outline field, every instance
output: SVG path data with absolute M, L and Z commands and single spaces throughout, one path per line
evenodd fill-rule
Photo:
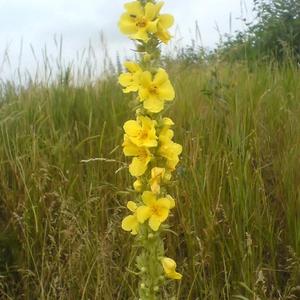
M 180 300 L 257 299 L 300 299 L 300 80 L 300 69 L 288 61 L 280 66 L 274 63 L 235 63 L 213 62 L 184 66 L 177 62 L 167 66 L 178 96 L 166 113 L 175 121 L 175 140 L 183 145 L 184 150 L 172 192 L 176 196 L 177 206 L 170 220 L 172 230 L 164 238 L 169 255 L 176 258 L 178 269 L 184 276 L 182 282 L 170 284 Z M 130 99 L 122 94 L 115 75 L 111 74 L 94 83 L 87 83 L 80 87 L 66 81 L 49 84 L 31 84 L 21 89 L 11 84 L 3 84 L 1 90 L 0 125 L 0 299 L 67 299 L 127 300 L 136 297 L 136 277 L 128 269 L 134 271 L 135 250 L 131 248 L 132 237 L 120 229 L 120 223 L 126 212 L 125 201 L 130 200 L 132 179 L 129 175 L 121 147 L 124 121 L 133 117 L 134 113 L 129 107 Z

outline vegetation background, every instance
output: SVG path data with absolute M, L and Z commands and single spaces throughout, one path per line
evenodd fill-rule
M 175 233 L 168 233 L 165 238 L 170 256 L 175 257 L 185 278 L 178 284 L 171 286 L 177 293 L 176 299 L 242 299 L 300 299 L 300 72 L 299 68 L 300 22 L 300 0 L 256 1 L 257 19 L 243 32 L 227 37 L 214 52 L 208 52 L 194 43 L 163 59 L 175 86 L 177 97 L 167 113 L 176 121 L 176 140 L 183 144 L 184 152 L 173 190 L 178 204 L 171 222 Z M 135 299 L 135 276 L 128 270 L 134 270 L 135 251 L 131 249 L 131 237 L 120 229 L 120 223 L 125 211 L 125 203 L 132 197 L 131 182 L 120 146 L 122 138 L 122 123 L 133 115 L 117 83 L 115 69 L 111 64 L 108 72 L 98 81 L 86 80 L 80 85 L 74 83 L 76 72 L 69 67 L 60 67 L 61 75 L 52 82 L 34 77 L 25 87 L 13 82 L 2 82 L 0 92 L 0 299 L 91 299 L 116 300 Z

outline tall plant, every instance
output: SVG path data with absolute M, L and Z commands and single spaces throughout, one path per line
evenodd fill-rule
M 136 262 L 140 279 L 138 291 L 140 300 L 151 300 L 162 299 L 162 287 L 166 282 L 166 278 L 180 280 L 183 276 L 176 271 L 176 264 L 174 260 L 166 256 L 162 235 L 168 227 L 166 222 L 175 206 L 175 200 L 167 191 L 182 151 L 182 146 L 173 141 L 174 131 L 170 128 L 175 124 L 172 120 L 164 115 L 164 109 L 168 103 L 174 100 L 175 92 L 166 70 L 160 67 L 160 47 L 161 43 L 167 44 L 172 37 L 168 30 L 173 25 L 174 19 L 170 14 L 161 14 L 161 9 L 164 3 L 151 0 L 140 0 L 124 4 L 125 10 L 120 19 L 119 24 L 120 31 L 134 41 L 136 45 L 136 51 L 139 55 L 138 61 L 126 61 L 124 65 L 127 71 L 119 76 L 119 82 L 125 94 L 133 93 L 136 107 L 136 119 L 127 121 L 124 125 L 124 134 L 123 151 L 126 157 L 133 157 L 129 167 L 129 172 L 135 179 L 133 185 L 135 192 L 133 199 L 126 204 L 130 214 L 122 220 L 122 228 L 135 236 L 134 247 L 138 247 L 139 251 Z

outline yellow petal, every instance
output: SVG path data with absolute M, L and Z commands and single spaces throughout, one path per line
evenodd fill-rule
M 124 146 L 123 151 L 124 155 L 127 156 L 138 156 L 139 152 L 138 147 L 134 145 L 129 145 L 131 146 L 127 145 L 129 146 Z
M 156 33 L 157 31 L 157 26 L 158 20 L 151 22 L 148 23 L 147 27 L 147 31 L 151 33 Z
M 161 261 L 163 268 L 165 272 L 166 276 L 172 279 L 176 279 L 179 280 L 183 277 L 182 276 L 180 273 L 176 272 L 176 263 L 173 259 L 166 257 L 164 257 Z
M 161 198 L 157 200 L 157 203 L 160 207 L 170 209 L 172 204 L 170 201 L 170 199 L 166 197 L 162 198 Z
M 149 160 L 145 159 L 142 159 L 138 157 L 134 157 L 131 164 L 129 166 L 129 171 L 131 175 L 135 177 L 139 177 L 143 175 L 147 169 L 147 167 Z
M 137 92 L 139 88 L 140 84 L 139 76 L 140 76 L 141 71 L 138 71 L 134 73 L 129 73 L 129 72 L 121 74 L 118 79 L 118 81 L 125 89 L 122 91 L 125 93 L 133 92 Z M 130 68 L 133 67 L 132 65 Z
M 166 144 L 170 143 L 172 138 L 173 138 L 174 134 L 173 130 L 169 129 L 167 128 L 169 127 L 165 127 L 161 132 L 159 136 L 159 141 L 165 145 Z
M 167 44 L 170 40 L 172 37 L 171 35 L 167 30 L 163 29 L 163 27 L 158 23 L 157 27 L 158 29 L 156 33 L 156 34 L 159 40 L 160 39 L 163 43 Z
M 123 230 L 128 231 L 132 231 L 132 234 L 137 234 L 139 224 L 136 217 L 132 215 L 131 215 L 124 218 L 121 225 Z
M 180 280 L 182 279 L 182 274 L 181 274 L 177 272 L 171 272 L 173 273 L 169 273 L 167 274 L 166 272 L 166 276 L 171 279 Z
M 141 101 L 143 101 L 151 96 L 150 95 L 148 88 L 140 87 L 139 91 L 138 92 L 140 100 Z
M 142 147 L 148 147 L 146 148 L 156 147 L 157 145 L 157 141 L 155 135 L 153 138 L 149 133 L 145 138 L 139 137 L 131 137 L 132 142 L 136 144 L 137 146 Z
M 151 216 L 151 212 L 149 207 L 147 206 L 141 206 L 137 208 L 136 212 L 137 220 L 141 223 L 143 223 Z
M 167 210 L 174 208 L 175 206 L 175 200 L 169 195 L 166 196 L 168 197 L 161 198 L 157 201 L 159 205 L 163 207 L 169 209 Z
M 123 87 L 126 87 L 133 83 L 133 78 L 132 74 L 128 73 L 124 73 L 119 76 L 118 81 Z
M 147 28 L 141 28 L 139 29 L 138 29 L 137 33 L 133 34 L 132 37 L 134 39 L 143 40 L 141 41 L 147 42 L 149 40 L 149 36 L 147 30 Z
M 170 204 L 169 208 L 171 209 L 175 207 L 175 201 L 173 197 L 169 195 L 167 195 L 167 199 L 169 200 Z
M 142 199 L 144 203 L 148 206 L 150 206 L 154 203 L 156 202 L 156 196 L 153 192 L 147 191 L 145 191 L 142 196 Z
M 127 204 L 127 207 L 130 211 L 135 212 L 137 208 L 137 204 L 135 202 L 131 201 L 130 200 Z
M 150 228 L 154 231 L 157 231 L 159 228 L 161 224 L 161 223 L 158 217 L 157 217 L 153 215 L 152 215 L 149 220 L 149 224 Z
M 159 206 L 155 209 L 157 209 L 156 213 L 152 215 L 155 216 L 160 222 L 161 223 L 162 223 L 168 218 L 169 214 L 169 208 L 168 208 L 164 206 L 160 206 L 159 208 Z M 168 204 L 169 206 L 169 203 Z
M 124 13 L 121 17 L 119 22 L 118 24 L 121 32 L 124 34 L 128 35 L 133 34 L 137 31 L 136 26 L 134 19 L 133 19 L 126 13 Z
M 167 117 L 166 117 L 164 118 L 163 119 L 163 125 L 166 126 L 170 127 L 174 125 L 174 122 L 172 121 L 173 120 Z
M 154 113 L 158 113 L 163 110 L 164 106 L 164 101 L 156 97 L 151 97 L 145 100 L 144 100 L 143 104 L 144 108 L 148 110 L 150 112 Z
M 179 144 L 173 142 L 166 138 L 166 136 L 160 136 L 160 140 L 162 141 L 162 146 L 159 148 L 158 153 L 162 156 L 170 160 L 172 160 L 177 159 L 178 155 L 180 155 L 182 151 L 182 146 Z
M 172 15 L 168 14 L 163 14 L 159 16 L 159 22 L 160 26 L 161 26 L 165 29 L 167 29 L 171 27 L 174 23 L 174 17 Z
M 129 72 L 134 73 L 141 71 L 141 70 L 140 66 L 136 63 L 132 61 L 125 61 L 124 64 L 125 67 Z
M 140 82 L 143 87 L 148 88 L 150 85 L 152 80 L 152 76 L 150 72 L 148 71 L 143 72 L 140 76 Z
M 144 11 L 142 6 L 140 2 L 138 1 L 131 1 L 133 2 L 125 3 L 124 6 L 126 10 L 127 10 L 130 15 L 134 15 L 138 17 L 138 16 L 142 16 L 144 15 Z
M 182 145 L 181 145 L 177 143 L 173 143 L 173 150 L 176 155 L 180 155 L 182 152 Z
M 164 177 L 165 169 L 163 168 L 154 167 L 151 171 L 151 181 L 150 179 L 151 191 L 154 193 L 159 194 L 160 192 L 160 183 L 163 177 Z
M 130 136 L 136 136 L 140 133 L 141 129 L 141 128 L 137 121 L 131 120 L 130 120 L 126 122 L 125 123 L 123 127 L 123 128 L 126 134 Z
M 171 101 L 174 100 L 175 96 L 175 91 L 170 81 L 166 81 L 163 85 L 160 86 L 159 91 L 159 96 L 161 100 Z
M 144 127 L 146 127 L 149 129 L 147 130 L 154 129 L 154 127 L 156 123 L 156 121 L 151 119 L 148 117 L 142 116 L 140 116 L 137 118 L 140 123 L 142 123 L 143 128 Z
M 147 3 L 145 7 L 145 14 L 146 18 L 152 21 L 153 20 L 157 17 L 161 9 L 164 4 L 163 2 L 160 2 L 156 4 L 151 3 Z
M 151 176 L 152 178 L 159 177 L 163 177 L 165 170 L 164 168 L 155 167 L 153 168 L 152 168 L 151 172 Z
M 167 273 L 174 272 L 176 270 L 176 266 L 177 266 L 175 261 L 172 259 L 168 257 L 165 257 L 161 259 L 161 262 L 163 266 L 165 272 Z
M 169 160 L 167 162 L 167 167 L 171 170 L 173 170 L 171 171 L 175 170 L 176 167 L 179 162 L 179 158 L 177 156 L 175 159 Z
M 123 151 L 125 156 L 138 156 L 140 153 L 140 148 L 135 145 L 132 143 L 127 135 L 124 135 L 124 141 L 122 145 L 123 147 Z
M 139 88 L 140 87 L 136 84 L 133 84 L 123 89 L 123 92 L 127 94 L 128 93 L 133 92 L 137 92 Z
M 164 69 L 160 68 L 159 68 L 157 73 L 155 75 L 153 82 L 154 85 L 159 86 L 163 84 L 167 81 L 168 81 L 169 78 L 167 73 Z

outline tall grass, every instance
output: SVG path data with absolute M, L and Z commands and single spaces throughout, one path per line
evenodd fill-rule
M 187 300 L 208 299 L 297 299 L 300 295 L 300 119 L 300 70 L 289 63 L 280 67 L 273 64 L 265 65 L 228 64 L 223 61 L 185 67 L 175 63 L 168 67 L 178 95 L 176 101 L 168 113 L 176 122 L 176 138 L 185 150 L 174 187 L 178 203 L 176 212 L 171 221 L 173 230 L 180 234 L 168 233 L 166 239 L 169 255 L 177 259 L 184 277 L 177 289 L 177 299 Z M 132 114 L 128 108 L 129 98 L 124 98 L 114 76 L 109 76 L 99 81 L 79 87 L 64 81 L 54 84 L 30 84 L 20 89 L 11 84 L 2 84 L 2 101 L 0 112 L 0 299 L 89 299 L 118 300 L 135 299 L 137 292 L 133 289 L 135 276 L 125 269 L 134 270 L 134 253 L 131 249 L 130 237 L 119 228 L 126 202 L 131 196 L 131 183 L 120 147 L 122 136 L 122 125 Z

